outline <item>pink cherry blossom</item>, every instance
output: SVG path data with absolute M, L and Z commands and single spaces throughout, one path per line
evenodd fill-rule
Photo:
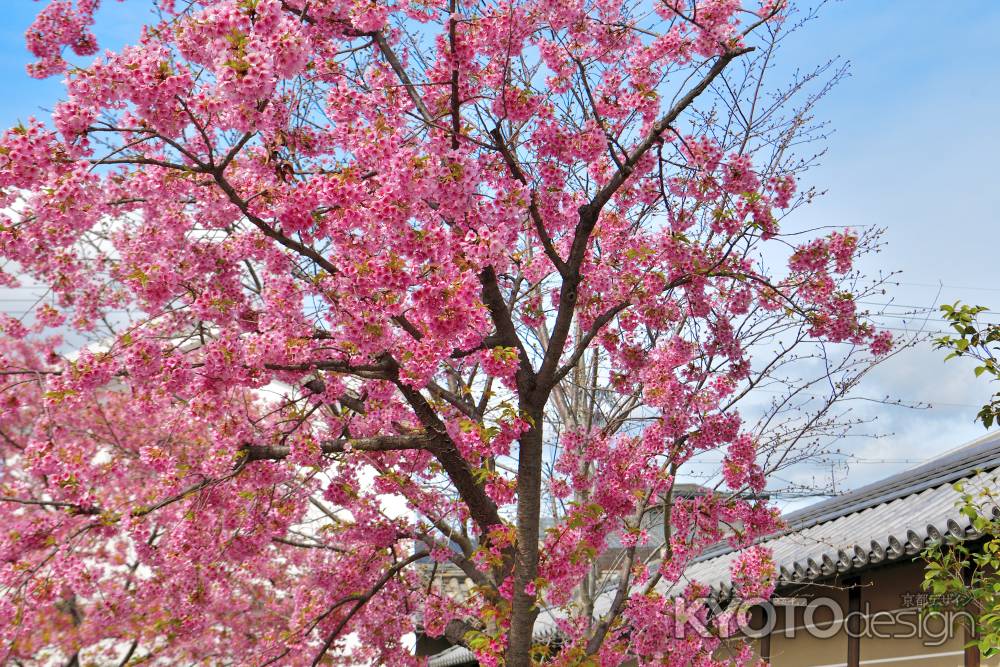
M 0 285 L 40 286 L 45 295 L 30 314 L 0 319 L 0 662 L 105 664 L 420 664 L 410 647 L 415 631 L 470 647 L 483 665 L 529 666 L 534 620 L 543 606 L 558 620 L 557 666 L 590 656 L 601 664 L 719 664 L 719 637 L 689 631 L 710 621 L 702 585 L 680 583 L 690 561 L 719 540 L 743 549 L 779 525 L 767 499 L 763 457 L 782 431 L 758 431 L 742 407 L 762 387 L 801 387 L 782 360 L 792 351 L 807 361 L 836 348 L 853 360 L 834 380 L 845 385 L 891 349 L 892 340 L 859 313 L 855 260 L 878 241 L 866 233 L 803 234 L 794 221 L 801 162 L 772 149 L 796 145 L 801 123 L 783 123 L 781 106 L 752 111 L 718 85 L 723 71 L 739 66 L 756 82 L 790 9 L 782 2 L 740 4 L 737 0 L 540 0 L 442 7 L 380 0 L 157 0 L 158 16 L 131 45 L 99 53 L 93 30 L 98 0 L 47 0 L 26 35 L 33 76 L 63 76 L 66 90 L 49 120 L 30 119 L 0 135 Z M 750 548 L 737 561 L 732 580 L 743 595 L 770 595 L 774 568 L 764 550 Z M 714 455 L 714 485 L 691 490 L 684 483 L 691 468 Z M 473 584 L 454 598 L 430 574 L 448 567 Z M 620 554 L 613 573 L 596 571 L 609 548 Z

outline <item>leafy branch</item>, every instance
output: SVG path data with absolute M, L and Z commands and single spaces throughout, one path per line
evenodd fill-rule
M 1000 368 L 997 361 L 997 355 L 1000 351 L 1000 325 L 982 322 L 979 316 L 989 310 L 983 306 L 971 306 L 956 302 L 951 305 L 942 305 L 940 309 L 956 334 L 948 334 L 935 339 L 935 348 L 951 350 L 944 360 L 960 357 L 972 358 L 981 363 L 974 369 L 975 376 L 979 377 L 986 373 L 992 376 L 993 381 L 1000 381 Z M 997 391 L 977 414 L 977 419 L 987 428 L 1000 421 L 1000 391 Z

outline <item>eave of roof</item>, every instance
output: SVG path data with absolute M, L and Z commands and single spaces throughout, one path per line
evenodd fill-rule
M 430 657 L 428 661 L 428 667 L 456 667 L 462 665 L 467 665 L 478 664 L 475 655 L 468 649 L 462 646 L 456 645 L 445 650 Z

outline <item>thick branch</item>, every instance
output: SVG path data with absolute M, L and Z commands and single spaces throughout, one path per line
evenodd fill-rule
M 497 336 L 503 345 L 514 348 L 518 351 L 519 359 L 518 384 L 521 389 L 529 391 L 534 387 L 535 375 L 530 360 L 515 329 L 509 308 L 500 290 L 496 274 L 492 266 L 488 266 L 479 273 L 479 279 L 482 287 L 481 292 L 483 300 L 490 312 L 491 318 L 497 331 Z
M 428 449 L 431 439 L 425 434 L 396 436 L 391 435 L 354 439 L 344 439 L 325 441 L 320 444 L 321 449 L 324 454 L 331 454 L 352 451 L 378 452 L 407 450 L 414 449 Z M 273 460 L 280 460 L 290 456 L 290 447 L 282 445 L 251 445 L 246 448 L 246 461 Z
M 6 502 L 23 505 L 55 508 L 69 510 L 75 514 L 92 515 L 97 515 L 101 513 L 101 509 L 91 506 L 86 506 L 75 503 L 20 498 L 7 496 L 0 496 L 0 502 Z
M 265 364 L 264 367 L 269 370 L 278 371 L 304 372 L 315 371 L 327 371 L 335 373 L 347 374 L 368 379 L 389 379 L 384 366 L 375 364 L 363 364 L 355 365 L 344 362 L 332 360 L 320 360 L 312 362 L 307 362 L 299 364 Z
M 493 527 L 502 524 L 497 505 L 476 480 L 469 464 L 459 451 L 456 445 L 447 432 L 445 426 L 431 406 L 420 392 L 397 379 L 396 385 L 428 433 L 430 443 L 427 449 L 432 452 L 443 468 L 469 510 L 471 516 L 485 534 Z

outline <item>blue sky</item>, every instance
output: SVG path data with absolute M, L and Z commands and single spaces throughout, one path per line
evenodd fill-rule
M 958 299 L 1000 308 L 1000 266 L 996 253 L 1000 229 L 998 173 L 994 165 L 1000 150 L 1000 86 L 1000 64 L 995 57 L 996 34 L 1000 34 L 1000 3 L 984 0 L 956 0 L 952 2 L 852 0 L 827 4 L 818 20 L 793 38 L 782 58 L 804 66 L 837 55 L 849 61 L 851 74 L 819 106 L 819 115 L 829 120 L 833 130 L 822 165 L 809 173 L 806 180 L 829 193 L 798 213 L 801 224 L 875 225 L 886 228 L 885 250 L 865 263 L 869 274 L 882 270 L 902 271 L 885 297 L 905 306 L 928 307 Z M 932 408 L 920 411 L 871 405 L 866 414 L 878 417 L 883 439 L 852 443 L 860 460 L 841 472 L 844 486 L 855 486 L 964 443 L 985 433 L 973 420 L 977 408 L 995 387 L 973 378 L 968 365 L 942 362 L 942 354 L 925 346 L 904 352 L 868 377 L 864 391 L 871 396 L 889 395 L 932 404 Z M 881 318 L 883 325 L 910 330 L 925 326 L 917 319 Z M 930 311 L 926 330 L 942 329 L 938 313 Z M 899 314 L 907 308 L 889 308 Z
M 48 108 L 61 97 L 62 86 L 58 78 L 39 80 L 29 78 L 25 72 L 25 67 L 32 59 L 25 46 L 24 33 L 44 4 L 33 0 L 3 0 L 3 20 L 0 24 L 0 44 L 4 45 L 0 53 L 0 78 L 3 94 L 0 98 L 0 126 L 5 128 L 16 124 L 18 120 L 33 115 L 43 118 L 40 108 Z M 128 0 L 123 3 L 113 0 L 106 0 L 98 14 L 98 23 L 95 29 L 101 49 L 115 49 L 126 43 L 133 42 L 139 35 L 143 21 L 152 17 L 147 3 L 142 0 Z
M 867 271 L 897 270 L 902 272 L 886 299 L 902 305 L 925 308 L 959 299 L 1000 308 L 1000 263 L 996 258 L 1000 226 L 997 157 L 1000 153 L 1000 62 L 995 56 L 996 35 L 1000 33 L 1000 3 L 993 0 L 849 0 L 825 4 L 818 20 L 791 37 L 780 56 L 783 68 L 810 67 L 836 56 L 850 62 L 851 74 L 819 106 L 818 115 L 831 123 L 825 158 L 805 179 L 828 194 L 796 214 L 796 225 L 875 225 L 887 228 L 885 250 L 866 264 Z M 871 405 L 866 414 L 877 417 L 882 439 L 851 442 L 859 459 L 837 472 L 844 487 L 855 486 L 912 464 L 984 434 L 972 417 L 992 390 L 988 383 L 974 380 L 965 365 L 941 362 L 942 355 L 926 346 L 904 353 L 874 373 L 864 387 L 867 394 L 930 402 L 934 407 L 922 411 Z M 57 101 L 62 87 L 57 80 L 35 81 L 23 73 L 29 57 L 23 45 L 23 33 L 40 5 L 32 0 L 4 0 L 0 61 L 0 126 L 9 127 Z M 105 1 L 97 31 L 102 47 L 114 48 L 135 38 L 148 11 L 143 0 Z M 941 329 L 937 313 L 931 310 L 927 324 L 894 316 L 880 322 L 897 329 Z M 5 311 L 16 304 L 0 304 Z

